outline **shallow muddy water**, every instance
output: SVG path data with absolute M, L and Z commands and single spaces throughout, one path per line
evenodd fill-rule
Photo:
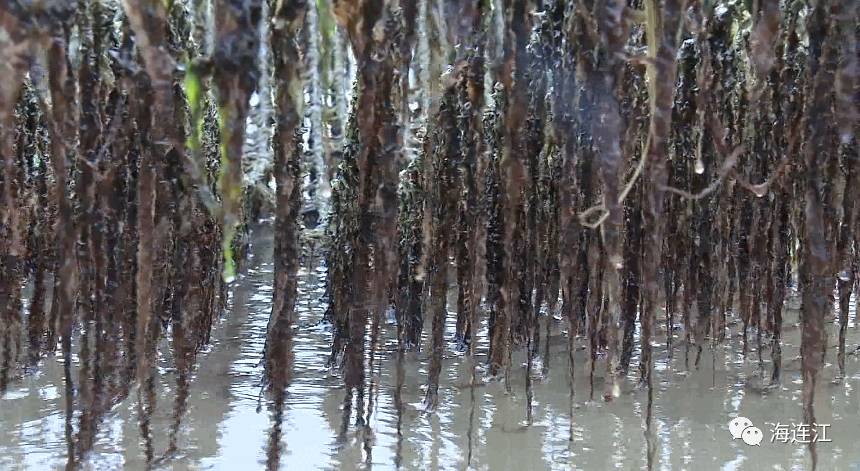
M 369 378 L 374 383 L 363 411 L 353 408 L 344 429 L 344 390 L 342 379 L 325 365 L 330 351 L 330 332 L 318 323 L 325 309 L 322 303 L 324 269 L 319 253 L 310 253 L 300 274 L 299 322 L 295 332 L 295 366 L 282 424 L 280 468 L 293 470 L 391 468 L 422 469 L 642 469 L 647 466 L 644 418 L 648 392 L 636 386 L 636 367 L 622 384 L 620 394 L 611 404 L 601 400 L 603 363 L 596 368 L 595 400 L 590 400 L 585 349 L 577 350 L 574 442 L 569 442 L 567 339 L 562 323 L 554 319 L 548 358 L 541 352 L 534 385 L 534 422 L 527 427 L 524 352 L 515 353 L 508 394 L 503 381 L 482 381 L 473 389 L 470 384 L 469 360 L 451 344 L 444 361 L 437 412 L 423 414 L 422 402 L 427 370 L 427 350 L 405 355 L 401 412 L 397 407 L 397 357 L 391 320 L 384 328 L 387 340 L 376 355 Z M 687 368 L 684 347 L 678 342 L 670 362 L 663 337 L 656 339 L 653 414 L 655 469 L 808 469 L 809 457 L 804 444 L 771 442 L 773 424 L 801 423 L 799 337 L 796 311 L 791 309 L 786 318 L 781 387 L 764 389 L 771 375 L 770 352 L 765 348 L 760 363 L 754 335 L 745 361 L 737 325 L 726 344 L 704 349 L 697 369 L 691 349 Z M 260 397 L 262 370 L 260 363 L 272 293 L 271 228 L 262 225 L 255 230 L 251 256 L 243 274 L 233 283 L 230 306 L 214 329 L 210 346 L 199 356 L 179 439 L 180 453 L 156 467 L 163 469 L 263 469 L 273 425 L 268 399 Z M 0 469 L 55 469 L 65 465 L 63 364 L 59 358 L 48 358 L 36 372 L 13 384 L 0 401 Z M 829 318 L 827 366 L 820 374 L 815 409 L 818 424 L 826 424 L 826 442 L 817 443 L 820 470 L 860 470 L 860 353 L 847 356 L 845 380 L 838 384 L 835 347 L 837 325 Z M 94 450 L 88 456 L 84 469 L 141 469 L 145 465 L 137 419 L 136 393 L 112 409 L 100 426 Z M 165 450 L 172 417 L 175 379 L 166 342 L 159 356 L 158 408 L 153 418 L 156 457 Z M 760 447 L 732 439 L 727 423 L 738 414 L 747 417 L 765 433 Z M 853 302 L 846 350 L 859 351 L 860 336 Z M 486 357 L 486 345 L 479 346 L 479 361 Z M 448 338 L 452 337 L 455 316 L 451 314 Z

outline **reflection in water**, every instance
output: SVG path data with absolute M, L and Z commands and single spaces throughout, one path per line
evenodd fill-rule
M 271 228 L 258 227 L 247 270 L 234 284 L 228 309 L 213 331 L 210 347 L 199 353 L 193 369 L 175 368 L 173 342 L 181 342 L 182 333 L 170 332 L 158 347 L 152 383 L 156 406 L 149 427 L 156 469 L 256 469 L 267 465 L 288 469 L 571 469 L 640 469 L 652 464 L 654 469 L 756 469 L 804 469 L 810 460 L 803 444 L 770 443 L 772 423 L 792 424 L 802 422 L 798 321 L 795 311 L 790 311 L 783 333 L 783 369 L 779 388 L 768 388 L 771 371 L 768 355 L 742 354 L 743 337 L 736 325 L 725 344 L 703 350 L 698 369 L 680 354 L 669 360 L 664 337 L 654 338 L 653 390 L 637 384 L 638 371 L 620 382 L 621 393 L 613 402 L 587 400 L 591 387 L 586 380 L 575 383 L 575 401 L 570 405 L 566 323 L 551 319 L 540 362 L 530 372 L 533 394 L 529 424 L 525 351 L 515 352 L 508 393 L 503 381 L 488 379 L 484 367 L 488 345 L 477 344 L 475 378 L 469 354 L 461 354 L 453 343 L 443 358 L 437 410 L 430 415 L 423 411 L 429 351 L 399 353 L 393 321 L 369 319 L 367 349 L 378 328 L 379 335 L 365 365 L 366 387 L 345 388 L 339 373 L 325 366 L 331 351 L 331 334 L 321 320 L 324 266 L 303 267 L 298 278 L 297 321 L 292 331 L 293 370 L 284 396 L 262 394 L 262 355 L 272 296 Z M 66 465 L 69 425 L 80 423 L 80 412 L 66 418 L 68 394 L 62 389 L 77 379 L 70 364 L 80 364 L 84 359 L 70 351 L 68 364 L 61 357 L 45 359 L 40 367 L 10 386 L 0 405 L 0 469 L 52 469 Z M 828 441 L 817 446 L 820 469 L 851 469 L 860 459 L 855 442 L 860 433 L 860 362 L 855 352 L 860 342 L 856 321 L 856 302 L 852 300 L 842 382 L 833 381 L 839 374 L 836 351 L 839 322 L 829 321 L 828 363 L 821 374 L 815 406 L 817 422 L 829 424 Z M 84 459 L 84 469 L 144 468 L 148 448 L 137 425 L 137 392 L 133 390 L 94 425 L 93 449 Z M 746 416 L 765 433 L 762 445 L 754 448 L 731 438 L 726 423 L 736 415 Z M 583 339 L 577 339 L 573 359 L 577 377 L 586 377 L 590 368 Z M 456 316 L 450 315 L 445 338 L 454 339 Z M 605 387 L 600 368 L 595 368 L 594 389 Z M 180 424 L 173 419 L 176 407 L 187 410 Z M 186 387 L 187 400 L 176 401 Z

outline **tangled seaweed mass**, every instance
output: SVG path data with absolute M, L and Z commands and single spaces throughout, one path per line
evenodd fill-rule
M 802 420 L 815 424 L 815 387 L 833 343 L 840 377 L 845 376 L 849 313 L 860 288 L 860 163 L 856 138 L 858 91 L 858 2 L 835 0 L 444 0 L 9 0 L 0 8 L 0 394 L 39 371 L 46 358 L 61 357 L 68 470 L 85 466 L 101 424 L 115 405 L 131 397 L 136 405 L 140 440 L 147 467 L 168 463 L 181 449 L 178 437 L 188 405 L 190 387 L 217 320 L 230 315 L 231 284 L 248 259 L 250 234 L 261 224 L 272 224 L 274 273 L 271 311 L 260 357 L 262 391 L 273 415 L 266 466 L 277 469 L 283 452 L 281 424 L 293 369 L 299 270 L 316 246 L 325 262 L 325 309 L 316 320 L 330 328 L 330 356 L 318 360 L 342 378 L 344 422 L 368 428 L 378 378 L 373 372 L 387 336 L 396 342 L 396 407 L 401 410 L 405 352 L 426 349 L 425 414 L 439 407 L 440 374 L 451 339 L 446 334 L 449 312 L 456 316 L 453 341 L 469 362 L 463 373 L 474 397 L 477 384 L 521 374 L 512 354 L 525 352 L 525 424 L 533 423 L 534 384 L 550 365 L 550 333 L 560 319 L 568 363 L 570 440 L 574 447 L 574 381 L 589 384 L 589 397 L 612 403 L 624 378 L 635 377 L 648 399 L 643 414 L 648 468 L 657 452 L 653 418 L 655 348 L 671 358 L 677 349 L 697 368 L 705 350 L 726 342 L 730 325 L 741 324 L 743 354 L 770 355 L 769 384 L 781 384 L 784 312 L 792 292 L 800 296 Z M 174 401 L 166 450 L 155 446 L 151 421 L 161 399 Z M 168 351 L 176 381 L 170 398 L 156 392 L 161 352 Z M 839 338 L 828 340 L 825 324 L 835 318 Z M 809 442 L 808 454 L 815 469 L 821 448 Z M 577 349 L 586 350 L 586 367 L 575 363 Z

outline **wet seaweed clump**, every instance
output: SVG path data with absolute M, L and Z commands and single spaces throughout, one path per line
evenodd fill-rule
M 137 404 L 141 451 L 150 466 L 175 457 L 191 384 L 216 321 L 230 311 L 232 281 L 242 274 L 251 232 L 262 223 L 275 228 L 272 307 L 260 363 L 261 386 L 273 414 L 267 466 L 276 470 L 283 449 L 281 429 L 293 368 L 299 274 L 318 254 L 324 261 L 326 310 L 317 317 L 331 332 L 330 372 L 344 381 L 343 435 L 354 421 L 371 465 L 371 419 L 380 386 L 380 357 L 392 351 L 397 357 L 395 400 L 401 432 L 406 355 L 426 349 L 424 407 L 429 414 L 439 405 L 442 366 L 449 354 L 468 354 L 473 424 L 478 383 L 525 374 L 525 424 L 532 425 L 536 384 L 560 361 L 550 358 L 550 339 L 560 328 L 566 342 L 570 400 L 571 447 L 574 443 L 574 382 L 588 382 L 589 400 L 614 401 L 625 378 L 639 383 L 648 396 L 644 417 L 649 467 L 656 451 L 653 424 L 654 366 L 657 359 L 683 355 L 686 368 L 698 368 L 704 351 L 725 343 L 731 326 L 740 325 L 743 359 L 756 363 L 771 388 L 781 384 L 784 313 L 789 299 L 800 296 L 802 418 L 815 423 L 814 396 L 828 352 L 827 322 L 837 323 L 836 366 L 844 377 L 850 308 L 860 289 L 860 162 L 857 144 L 857 4 L 835 0 L 764 2 L 652 0 L 389 0 L 175 0 L 169 1 L 55 0 L 0 5 L 0 376 L 0 395 L 57 355 L 62 363 L 68 467 L 83 467 L 105 416 L 127 397 Z M 171 429 L 165 448 L 153 439 L 152 418 L 159 406 L 156 384 L 166 367 L 174 377 Z M 579 349 L 587 351 L 585 369 L 573 361 Z M 513 357 L 521 351 L 526 357 L 522 373 Z M 809 443 L 812 465 L 817 465 L 817 448 Z

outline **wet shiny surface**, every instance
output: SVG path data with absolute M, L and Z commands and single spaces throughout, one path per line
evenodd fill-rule
M 397 407 L 397 358 L 391 322 L 384 327 L 387 340 L 377 353 L 369 379 L 374 384 L 361 413 L 354 407 L 344 430 L 344 391 L 341 378 L 325 366 L 330 352 L 330 332 L 318 323 L 324 311 L 320 253 L 310 253 L 300 274 L 299 324 L 295 332 L 295 365 L 283 422 L 281 469 L 391 469 L 397 461 L 406 469 L 465 469 L 471 448 L 471 469 L 643 469 L 646 465 L 645 427 L 646 391 L 637 387 L 634 366 L 613 403 L 602 402 L 602 362 L 595 372 L 595 400 L 590 400 L 586 354 L 581 348 L 576 355 L 574 442 L 569 442 L 567 341 L 560 322 L 554 321 L 548 359 L 542 355 L 534 370 L 534 424 L 526 425 L 525 364 L 522 350 L 514 355 L 509 394 L 503 382 L 482 380 L 472 389 L 468 359 L 451 346 L 444 361 L 437 412 L 425 415 L 421 404 L 427 368 L 427 351 L 405 355 L 401 411 Z M 771 443 L 772 423 L 801 423 L 799 339 L 796 310 L 786 315 L 783 377 L 779 388 L 764 388 L 770 377 L 769 349 L 764 350 L 761 363 L 751 334 L 752 350 L 744 361 L 737 325 L 726 344 L 704 350 L 697 369 L 692 348 L 685 367 L 685 349 L 680 343 L 669 362 L 664 338 L 655 343 L 653 423 L 655 438 L 655 469 L 808 469 L 809 459 L 804 444 Z M 257 230 L 246 272 L 234 282 L 229 309 L 214 328 L 211 345 L 199 356 L 179 439 L 180 453 L 156 467 L 166 469 L 258 469 L 264 466 L 272 420 L 267 397 L 260 397 L 262 370 L 260 363 L 272 292 L 271 230 L 263 226 Z M 0 402 L 0 469 L 54 469 L 65 465 L 63 368 L 60 358 L 43 360 L 40 369 L 12 385 Z M 820 373 L 815 408 L 818 423 L 830 424 L 826 435 L 832 442 L 818 444 L 819 470 L 860 470 L 860 352 L 846 357 L 846 379 L 835 383 L 837 323 L 828 321 L 827 367 Z M 144 468 L 134 393 L 130 397 L 113 408 L 99 428 L 95 448 L 88 456 L 84 469 Z M 158 407 L 153 418 L 156 457 L 166 449 L 176 383 L 167 342 L 163 342 L 159 359 Z M 736 415 L 746 416 L 765 433 L 761 446 L 753 447 L 731 438 L 727 424 Z M 860 347 L 854 302 L 848 332 L 847 351 Z M 479 361 L 484 359 L 486 345 L 479 346 Z M 368 426 L 356 425 L 359 416 Z

